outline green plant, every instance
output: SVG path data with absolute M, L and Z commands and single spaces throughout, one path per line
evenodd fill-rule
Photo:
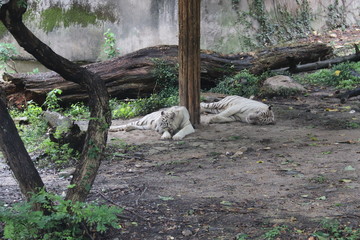
M 360 62 L 345 62 L 334 66 L 330 69 L 322 69 L 310 74 L 307 74 L 300 77 L 296 77 L 300 82 L 315 85 L 331 86 L 340 89 L 352 89 L 358 87 L 360 84 L 360 79 L 359 75 L 360 71 Z
M 268 231 L 263 234 L 261 239 L 264 239 L 269 240 L 274 239 L 280 235 L 282 235 L 280 234 L 288 229 L 288 227 L 286 226 L 275 226 L 274 228 L 268 229 Z
M 155 65 L 154 69 L 152 72 L 153 75 L 156 79 L 156 88 L 160 90 L 158 94 L 162 97 L 168 97 L 179 94 L 178 93 L 178 73 L 179 65 L 177 64 L 173 64 L 164 60 L 156 58 L 153 58 L 152 61 Z
M 360 127 L 360 123 L 358 122 L 347 122 L 346 125 L 347 128 L 352 129 L 359 129 Z
M 65 109 L 64 111 L 64 115 L 68 116 L 75 120 L 82 120 L 89 119 L 90 117 L 90 115 L 89 108 L 81 102 L 77 102 L 79 103 L 71 104 L 70 107 Z
M 178 104 L 178 65 L 176 64 L 174 65 L 170 63 L 160 59 L 155 58 L 151 60 L 155 65 L 154 69 L 152 73 L 156 80 L 156 84 L 155 89 L 159 89 L 158 93 L 153 93 L 150 97 L 144 98 L 140 98 L 133 101 L 123 102 L 125 101 L 119 101 L 115 99 L 110 99 L 110 106 L 112 110 L 112 115 L 113 119 L 124 118 L 122 119 L 130 118 L 138 116 L 143 115 L 156 111 L 161 108 L 173 106 Z
M 153 94 L 147 98 L 140 98 L 130 102 L 120 102 L 115 100 L 111 100 L 110 107 L 111 105 L 113 119 L 124 118 L 124 119 L 147 114 L 156 111 L 161 108 L 173 106 L 178 104 L 178 95 L 175 96 L 163 97 L 158 94 Z
M 310 179 L 310 182 L 312 182 L 316 183 L 321 184 L 325 183 L 329 181 L 328 178 L 322 175 L 319 175 Z
M 360 229 L 354 229 L 350 227 L 342 225 L 338 222 L 339 221 L 328 219 L 326 219 L 321 222 L 321 225 L 323 229 L 312 234 L 312 236 L 316 237 L 320 240 L 329 240 L 327 239 L 334 240 L 355 240 L 360 239 Z
M 211 92 L 221 93 L 231 95 L 238 95 L 248 97 L 252 95 L 256 95 L 260 92 L 260 87 L 261 77 L 258 77 L 252 74 L 247 70 L 243 70 L 237 74 L 233 76 L 228 76 L 218 83 L 217 86 L 209 90 Z
M 31 125 L 31 129 L 27 125 L 17 124 L 18 131 L 23 141 L 29 152 L 32 152 L 39 149 L 39 142 L 45 139 L 47 128 L 47 123 L 42 119 L 41 115 L 43 111 L 42 108 L 32 101 L 29 101 L 24 109 L 25 110 L 13 109 L 10 110 L 10 115 L 14 118 L 18 118 L 22 117 L 26 118 Z
M 50 141 L 47 135 L 47 123 L 42 116 L 43 109 L 34 102 L 30 101 L 23 110 L 14 109 L 10 110 L 11 118 L 26 117 L 31 127 L 30 129 L 28 125 L 16 124 L 20 135 L 26 147 L 29 152 L 38 152 L 39 156 L 37 164 L 41 167 L 52 166 L 56 168 L 64 167 L 75 161 L 78 157 L 79 153 L 71 148 L 70 148 L 68 144 L 61 144 Z M 56 90 L 52 90 L 47 96 L 44 106 L 48 106 L 48 109 L 57 111 L 62 110 L 58 104 L 58 99 L 57 95 L 62 91 Z M 86 114 L 84 107 L 80 104 L 76 104 L 80 109 L 73 107 L 68 110 L 68 114 L 75 113 Z M 54 138 L 59 138 L 63 129 L 58 128 L 54 134 Z
M 16 73 L 16 70 L 13 63 L 11 66 L 10 64 L 8 63 L 13 61 L 12 59 L 15 55 L 19 54 L 18 53 L 14 45 L 10 43 L 0 43 L 0 70 L 9 71 L 15 71 Z
M 58 98 L 59 97 L 57 96 L 62 94 L 62 90 L 58 89 L 54 89 L 47 93 L 47 95 L 45 101 L 43 105 L 43 106 L 47 108 L 47 110 L 52 111 L 60 111 L 61 109 L 59 103 L 62 100 Z
M 38 74 L 40 72 L 39 68 L 35 68 L 30 72 L 27 73 L 29 74 Z
M 116 228 L 121 228 L 117 223 L 117 214 L 121 213 L 122 209 L 115 207 L 103 205 L 98 205 L 91 203 L 77 202 L 73 203 L 69 200 L 65 200 L 61 197 L 54 194 L 43 191 L 32 196 L 29 202 L 23 202 L 15 204 L 11 207 L 0 207 L 0 221 L 5 223 L 4 232 L 4 238 L 15 240 L 36 240 L 40 239 L 45 240 L 72 240 L 93 239 L 105 232 L 109 227 Z M 46 215 L 43 211 L 33 211 L 32 207 L 36 204 L 41 204 L 42 208 L 48 210 Z
M 241 234 L 237 234 L 235 238 L 237 240 L 245 240 L 249 239 L 249 236 L 247 234 L 239 233 Z
M 161 108 L 168 107 L 175 105 L 177 105 L 178 101 L 178 96 L 172 96 L 165 98 L 164 98 L 158 94 L 153 94 L 148 98 L 142 99 L 138 99 L 136 103 L 136 107 L 137 109 L 138 115 L 145 115 L 149 113 L 153 112 Z
M 103 46 L 104 48 L 104 52 L 106 55 L 108 59 L 113 58 L 119 55 L 120 53 L 119 48 L 116 48 L 116 40 L 115 35 L 109 28 L 104 34 L 104 38 L 105 42 Z
M 131 118 L 136 116 L 136 108 L 132 105 L 134 105 L 134 102 L 125 102 L 119 101 L 115 99 L 111 99 L 110 102 L 110 107 L 112 110 L 112 119 L 117 119 L 121 118 L 124 119 Z
M 37 164 L 41 167 L 51 166 L 55 168 L 61 168 L 69 166 L 72 162 L 73 164 L 79 156 L 79 152 L 78 152 L 73 149 L 69 147 L 69 144 L 61 144 L 54 142 L 47 138 L 40 143 L 39 148 L 43 153 L 39 158 Z

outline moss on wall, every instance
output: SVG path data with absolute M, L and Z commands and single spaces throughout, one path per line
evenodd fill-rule
M 66 28 L 73 25 L 79 25 L 82 27 L 86 27 L 89 25 L 94 25 L 98 24 L 99 20 L 105 20 L 114 21 L 114 17 L 110 15 L 104 15 L 101 11 L 97 12 L 91 12 L 89 7 L 75 4 L 70 7 L 70 8 L 65 10 L 58 6 L 54 6 L 45 10 L 41 12 L 40 28 L 46 32 L 50 32 L 59 27 L 64 27 Z

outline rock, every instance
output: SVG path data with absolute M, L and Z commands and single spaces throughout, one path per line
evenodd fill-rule
M 17 118 L 13 118 L 13 120 L 15 123 L 22 124 L 29 124 L 29 120 L 28 117 L 15 117 Z
M 248 151 L 248 148 L 246 147 L 242 147 L 236 152 L 235 153 L 233 156 L 234 157 L 239 157 L 244 154 L 244 153 Z
M 52 142 L 60 143 L 60 145 L 69 144 L 69 147 L 79 152 L 82 150 L 85 140 L 86 132 L 81 131 L 80 127 L 76 124 L 68 117 L 64 116 L 57 112 L 49 111 L 45 111 L 43 114 L 44 119 L 48 124 L 50 128 L 49 131 L 49 137 Z
M 75 167 L 68 167 L 70 168 L 62 169 L 58 174 L 59 177 L 67 178 L 74 174 L 75 170 Z
M 192 235 L 192 231 L 188 229 L 186 229 L 182 231 L 182 235 L 186 237 L 188 237 Z
M 288 96 L 298 94 L 306 91 L 306 89 L 300 84 L 294 81 L 291 77 L 282 75 L 276 75 L 278 76 L 271 77 L 265 80 L 263 84 L 262 90 L 263 94 L 267 95 L 284 96 Z
M 51 111 L 45 111 L 43 114 L 44 119 L 45 119 L 51 128 L 58 128 L 58 131 L 65 132 L 71 127 L 72 123 L 71 119 L 68 117 L 64 116 L 57 112 Z

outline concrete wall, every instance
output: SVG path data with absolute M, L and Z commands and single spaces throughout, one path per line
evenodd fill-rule
M 67 58 L 77 61 L 95 61 L 103 57 L 102 49 L 103 41 L 103 33 L 108 29 L 115 33 L 121 54 L 125 54 L 145 47 L 163 44 L 177 44 L 178 24 L 178 2 L 174 0 L 108 0 L 104 1 L 96 0 L 31 0 L 29 9 L 25 18 L 27 26 L 41 39 L 57 52 Z M 245 17 L 251 26 L 246 26 L 242 20 L 243 14 L 249 11 L 252 0 L 202 0 L 201 45 L 202 49 L 208 49 L 226 53 L 246 51 L 261 44 L 258 39 L 259 23 L 249 16 Z M 273 21 L 271 26 L 277 26 L 283 21 L 279 18 L 280 8 L 296 15 L 299 7 L 296 1 L 280 0 L 264 0 L 265 9 L 268 21 Z M 310 0 L 309 4 L 314 18 L 311 22 L 311 27 L 318 31 L 326 28 L 329 4 L 334 4 L 335 0 Z M 351 25 L 360 24 L 360 0 L 345 0 L 346 6 L 346 24 Z M 11 36 L 0 29 L 1 42 L 14 42 Z M 270 36 L 276 42 L 278 38 Z M 23 56 L 29 56 L 21 50 Z M 276 32 L 270 33 L 275 36 Z

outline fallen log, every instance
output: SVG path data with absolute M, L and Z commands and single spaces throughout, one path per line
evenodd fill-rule
M 360 95 L 360 88 L 355 88 L 357 89 L 350 90 L 343 93 L 337 92 L 336 92 L 334 96 L 335 96 L 335 97 L 340 99 L 341 103 L 346 103 L 349 98 L 355 97 Z
M 306 72 L 310 71 L 324 68 L 328 68 L 332 66 L 340 63 L 350 61 L 348 62 L 360 61 L 360 53 L 355 53 L 357 54 L 352 54 L 347 56 L 330 59 L 322 61 L 317 61 L 317 62 L 299 65 L 295 65 L 295 66 L 289 68 L 288 70 L 292 73 Z
M 157 91 L 157 79 L 154 73 L 156 66 L 154 59 L 160 59 L 170 66 L 176 66 L 177 62 L 178 50 L 177 46 L 162 45 L 153 47 L 145 48 L 123 56 L 106 61 L 85 65 L 84 67 L 100 75 L 105 82 L 110 95 L 119 99 L 145 97 Z M 289 58 L 292 59 L 291 63 L 306 63 L 328 58 L 332 53 L 332 48 L 322 44 L 307 44 L 303 45 L 280 47 L 276 47 L 252 53 L 243 53 L 226 55 L 204 50 L 201 53 L 201 83 L 202 89 L 206 89 L 215 86 L 217 82 L 225 76 L 246 69 L 255 74 L 259 74 L 265 71 L 290 66 Z M 35 74 L 5 74 L 3 78 L 7 82 L 11 82 L 6 84 L 0 82 L 0 86 L 4 89 L 8 98 L 18 104 L 24 101 L 33 100 L 41 105 L 44 101 L 47 93 L 56 88 L 62 90 L 62 94 L 60 97 L 65 104 L 82 101 L 86 101 L 87 97 L 85 90 L 75 83 L 66 81 L 55 72 L 47 72 Z

